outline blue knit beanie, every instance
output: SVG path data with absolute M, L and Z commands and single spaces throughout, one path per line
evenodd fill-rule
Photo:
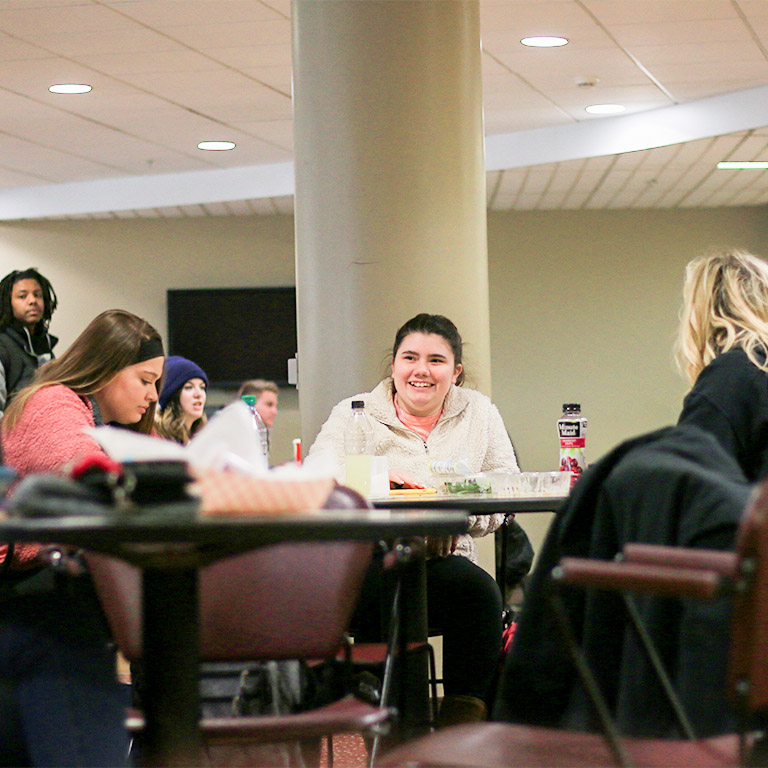
M 208 387 L 208 379 L 206 373 L 195 363 L 181 356 L 170 356 L 165 359 L 164 372 L 164 385 L 158 401 L 159 406 L 162 411 L 168 402 L 175 393 L 182 388 L 187 381 L 194 378 L 201 378 Z

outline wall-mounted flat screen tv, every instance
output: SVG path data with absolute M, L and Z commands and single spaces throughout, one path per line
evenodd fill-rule
M 284 387 L 288 383 L 287 362 L 297 352 L 296 305 L 295 287 L 249 288 L 171 289 L 167 291 L 168 346 L 170 355 L 180 355 L 194 361 L 206 371 L 211 386 L 236 389 L 244 380 L 256 378 L 271 380 Z

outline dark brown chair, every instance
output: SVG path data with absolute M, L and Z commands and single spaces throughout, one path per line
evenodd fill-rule
M 564 558 L 554 573 L 555 582 L 616 591 L 711 600 L 727 594 L 734 596 L 730 639 L 728 692 L 742 722 L 738 733 L 706 738 L 672 739 L 624 738 L 615 731 L 599 691 L 590 690 L 590 696 L 603 726 L 603 733 L 586 733 L 498 722 L 452 727 L 398 747 L 381 757 L 380 766 L 415 768 L 419 766 L 494 768 L 521 766 L 648 766 L 668 768 L 675 766 L 739 766 L 768 764 L 768 758 L 763 731 L 768 708 L 768 665 L 765 654 L 768 640 L 768 482 L 756 489 L 741 521 L 735 552 L 727 552 L 632 544 L 626 545 L 622 562 Z M 592 689 L 594 681 L 577 648 L 573 646 L 575 664 L 585 688 Z
M 222 560 L 201 569 L 199 578 L 200 660 L 206 662 L 333 658 L 342 643 L 374 545 L 368 542 L 281 543 Z M 390 716 L 388 710 L 348 696 L 338 701 L 309 711 L 285 715 L 202 718 L 200 726 L 206 750 L 316 738 L 342 732 L 378 733 Z M 88 563 L 117 646 L 130 662 L 142 659 L 140 571 L 120 560 L 94 553 L 87 554 Z M 366 502 L 347 488 L 335 488 L 326 504 L 327 508 L 365 508 Z M 128 720 L 133 732 L 144 726 L 139 712 Z

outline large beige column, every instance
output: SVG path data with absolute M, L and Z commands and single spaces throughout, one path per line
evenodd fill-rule
M 446 314 L 456 323 L 465 340 L 465 359 L 473 385 L 489 394 L 490 370 L 484 154 L 481 90 L 479 15 L 477 0 L 292 0 L 296 193 L 295 197 L 299 394 L 303 440 L 307 450 L 333 405 L 342 398 L 372 388 L 381 377 L 398 326 L 420 311 Z

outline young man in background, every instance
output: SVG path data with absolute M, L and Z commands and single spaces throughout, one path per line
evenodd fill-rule
M 277 414 L 279 389 L 274 382 L 261 379 L 255 379 L 244 382 L 241 386 L 238 392 L 238 398 L 247 395 L 255 395 L 257 399 L 255 406 L 268 430 L 272 429 Z
M 50 319 L 57 306 L 57 297 L 50 282 L 33 267 L 24 270 L 11 272 L 0 281 L 0 416 L 15 393 L 29 383 L 38 367 L 54 358 L 53 349 L 59 339 L 48 333 Z

